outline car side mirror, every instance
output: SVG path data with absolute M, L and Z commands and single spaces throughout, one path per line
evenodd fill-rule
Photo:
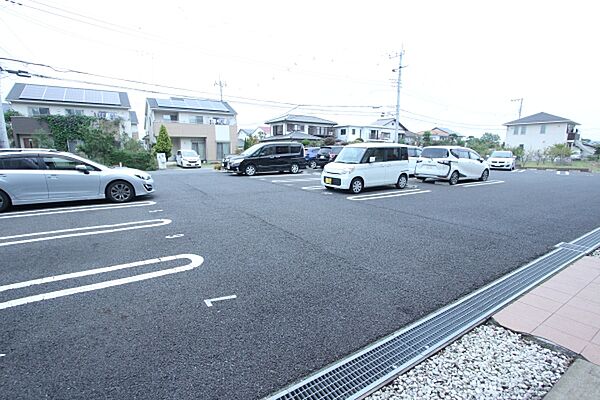
M 483 162 L 484 160 L 483 156 L 482 158 L 481 156 L 479 159 L 480 162 Z
M 76 170 L 85 174 L 89 174 L 89 171 L 86 165 L 77 165 L 75 168 Z
M 369 163 L 374 163 L 376 161 L 376 157 L 375 156 L 371 156 L 370 158 L 369 156 Z

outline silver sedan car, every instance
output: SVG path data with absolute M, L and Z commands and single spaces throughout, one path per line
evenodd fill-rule
M 0 149 L 0 212 L 4 211 L 12 205 L 17 205 L 80 200 L 107 199 L 113 202 L 123 203 L 132 200 L 137 196 L 143 196 L 154 192 L 154 183 L 152 177 L 146 172 L 140 170 L 128 168 L 111 168 L 94 162 L 70 153 L 47 150 L 10 149 L 6 150 Z

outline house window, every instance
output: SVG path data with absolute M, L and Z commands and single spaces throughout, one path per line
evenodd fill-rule
M 356 133 L 355 134 L 356 130 L 357 129 L 352 129 L 352 135 L 355 135 Z
M 524 124 L 522 127 L 521 125 L 521 129 L 520 131 L 521 135 L 525 135 L 526 133 L 526 127 Z
M 228 142 L 218 142 L 217 145 L 217 159 L 221 159 L 226 155 L 230 153 L 230 143 Z
M 514 126 L 514 135 L 518 135 L 519 133 L 519 128 L 518 126 Z
M 378 131 L 376 130 L 370 130 L 369 140 L 370 139 L 378 139 Z
M 341 129 L 340 131 L 340 135 L 343 136 L 347 135 L 346 134 L 346 129 Z
M 66 115 L 84 115 L 84 110 L 80 109 L 65 109 Z
M 194 121 L 195 124 L 204 124 L 204 117 L 202 116 L 195 116 Z
M 107 112 L 102 111 L 98 111 L 100 112 L 97 112 L 97 117 L 100 118 L 105 118 L 103 119 L 107 118 Z
M 283 126 L 281 125 L 274 125 L 273 128 L 273 135 L 283 135 Z
M 31 116 L 50 115 L 50 111 L 49 108 L 43 107 L 34 107 L 30 108 L 30 114 Z
M 544 125 L 540 125 L 540 134 L 545 134 L 546 132 L 546 126 Z
M 390 134 L 389 132 L 385 132 L 383 133 L 382 134 L 382 139 L 389 140 L 390 138 Z
M 170 121 L 174 122 L 178 121 L 178 114 L 174 113 L 176 114 L 167 114 L 163 115 L 163 120 L 166 121 Z

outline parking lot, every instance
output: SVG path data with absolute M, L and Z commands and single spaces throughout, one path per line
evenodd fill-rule
M 123 205 L 95 202 L 21 207 L 0 215 L 0 321 L 0 398 L 17 399 L 43 398 L 260 399 L 506 274 L 551 249 L 555 244 L 576 238 L 600 226 L 600 174 L 528 170 L 493 171 L 488 182 L 470 181 L 454 186 L 411 179 L 404 191 L 389 187 L 366 190 L 359 195 L 322 189 L 319 170 L 306 169 L 300 174 L 260 174 L 250 178 L 203 168 L 199 170 L 170 170 L 154 172 L 156 195 Z

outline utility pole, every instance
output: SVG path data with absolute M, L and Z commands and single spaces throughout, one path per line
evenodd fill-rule
M 220 91 L 220 101 L 223 101 L 223 88 L 227 86 L 226 82 L 222 81 L 221 82 L 221 78 L 219 75 L 219 80 L 217 81 L 215 81 L 214 86 L 218 86 Z
M 4 112 L 2 109 L 2 115 L 0 119 L 0 148 L 8 148 L 10 147 L 10 143 L 8 137 L 5 120 L 4 117 Z M 1 108 L 2 93 L 1 92 L 2 86 L 0 81 L 0 106 Z M 1 80 L 2 76 L 0 76 Z
M 518 116 L 520 120 L 521 119 L 522 107 L 523 102 L 523 98 L 518 98 L 516 99 L 512 99 L 511 102 L 515 102 L 518 101 L 520 103 L 519 108 Z
M 399 57 L 399 61 L 398 68 L 391 71 L 394 72 L 398 72 L 397 87 L 397 100 L 396 104 L 395 123 L 395 137 L 397 142 L 398 140 L 399 123 L 400 101 L 401 79 L 401 72 L 403 67 L 402 62 L 404 51 L 402 47 L 401 52 L 389 57 L 392 58 Z

